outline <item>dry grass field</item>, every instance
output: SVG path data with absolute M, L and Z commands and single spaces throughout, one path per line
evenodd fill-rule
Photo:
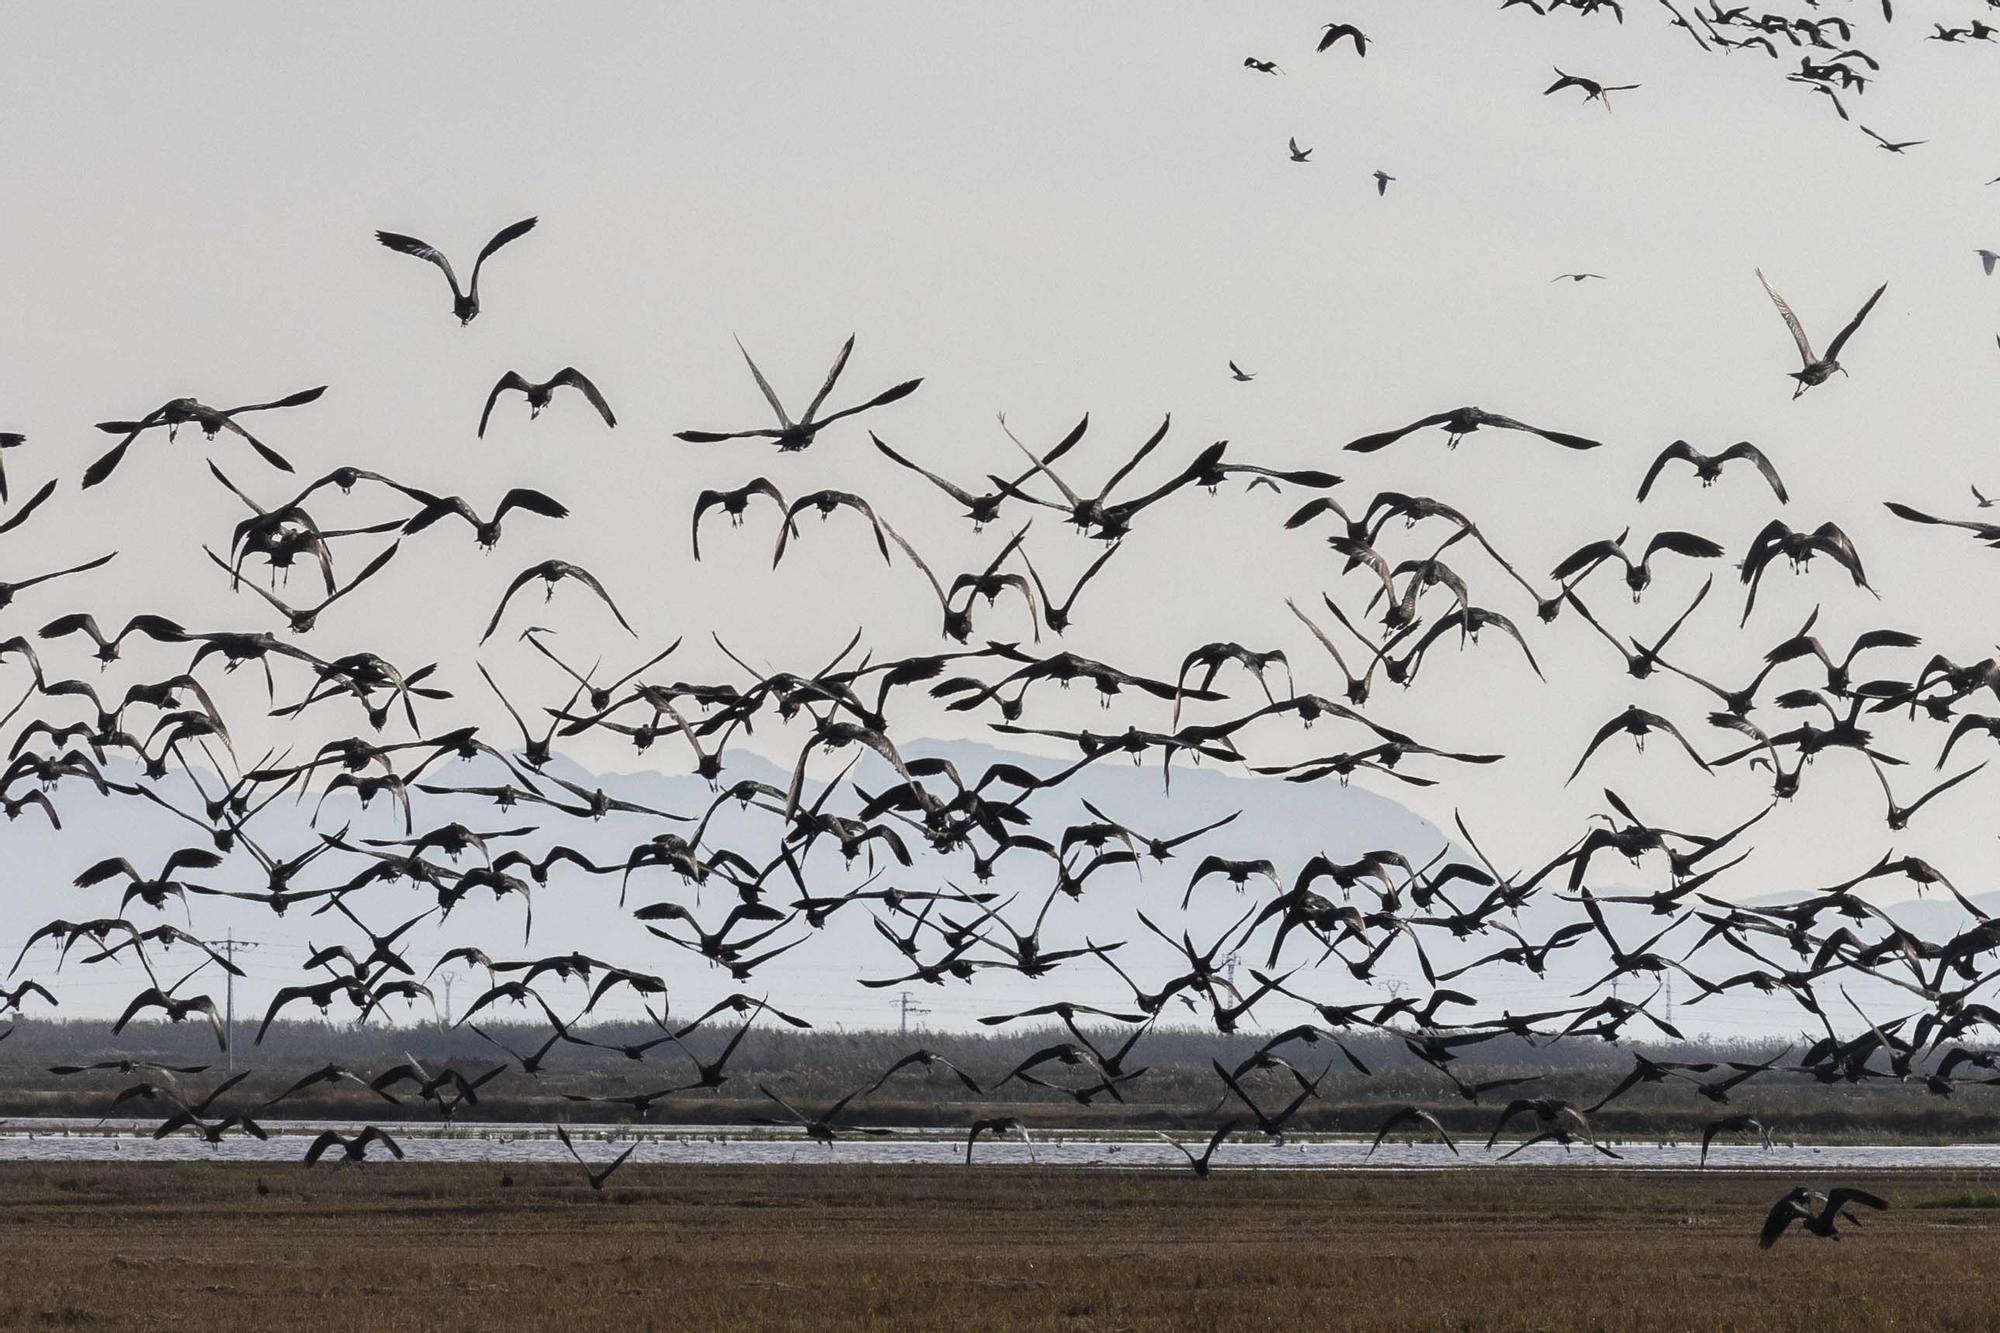
M 1898 1205 L 1840 1243 L 1795 1235 L 1765 1254 L 1753 1242 L 1764 1208 L 1793 1181 L 1767 1177 L 1630 1174 L 1595 1170 L 1489 1170 L 1426 1175 L 1221 1173 L 1214 1177 L 977 1169 L 634 1167 L 594 1197 L 574 1170 L 517 1167 L 507 1189 L 496 1166 L 374 1166 L 346 1169 L 41 1164 L 0 1167 L 0 1326 L 113 1328 L 1012 1327 L 1761 1328 L 1987 1328 L 2000 1308 L 2000 1210 L 1991 1179 L 1911 1173 L 1863 1181 Z

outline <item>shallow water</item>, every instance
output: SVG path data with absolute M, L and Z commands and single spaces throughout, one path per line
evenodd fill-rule
M 586 1159 L 607 1161 L 635 1142 L 641 1144 L 632 1161 L 658 1165 L 962 1165 L 966 1157 L 962 1130 L 899 1130 L 884 1138 L 855 1134 L 828 1145 L 783 1130 L 751 1131 L 739 1126 L 583 1126 L 569 1129 Z M 1254 1135 L 1229 1140 L 1215 1153 L 1215 1167 L 1294 1170 L 1429 1169 L 1495 1165 L 1691 1169 L 1700 1163 L 1698 1142 L 1608 1141 L 1616 1161 L 1583 1146 L 1537 1145 L 1500 1162 L 1512 1145 L 1504 1140 L 1489 1153 L 1479 1141 L 1460 1142 L 1458 1156 L 1438 1142 L 1387 1142 L 1371 1154 L 1366 1139 L 1308 1136 L 1276 1144 Z M 153 1140 L 154 1122 L 52 1119 L 19 1119 L 0 1125 L 0 1161 L 289 1163 L 301 1160 L 311 1139 L 326 1128 L 352 1134 L 362 1122 L 265 1121 L 269 1142 L 235 1134 L 216 1146 L 187 1133 Z M 1902 1145 L 1776 1143 L 1771 1149 L 1717 1139 L 1708 1156 L 1710 1169 L 1846 1171 L 2000 1169 L 2000 1144 Z M 387 1125 L 411 1163 L 562 1163 L 571 1160 L 548 1124 Z M 1097 1132 L 1039 1132 L 1032 1144 L 980 1137 L 975 1163 L 1138 1169 L 1185 1168 L 1180 1152 L 1156 1136 L 1109 1137 Z M 1204 1139 L 1188 1134 L 1177 1137 L 1199 1152 Z

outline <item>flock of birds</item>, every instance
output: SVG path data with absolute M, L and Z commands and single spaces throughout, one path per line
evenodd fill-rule
M 482 639 L 516 634 L 562 674 L 550 699 L 519 707 L 478 667 L 517 731 L 428 723 L 452 673 L 370 651 L 321 656 L 313 632 L 410 568 L 421 545 L 456 530 L 493 549 L 513 525 L 567 519 L 559 497 L 518 486 L 487 502 L 349 465 L 300 485 L 267 425 L 318 402 L 325 387 L 220 409 L 188 396 L 98 427 L 116 441 L 80 473 L 80 490 L 114 485 L 129 454 L 188 433 L 241 446 L 272 475 L 244 484 L 217 447 L 204 470 L 246 512 L 206 550 L 219 584 L 246 594 L 245 623 L 216 628 L 153 612 L 106 625 L 75 595 L 114 553 L 0 581 L 0 664 L 25 690 L 1 721 L 0 811 L 57 825 L 73 790 L 166 810 L 190 832 L 158 865 L 107 854 L 73 881 L 103 912 L 43 923 L 14 960 L 5 1010 L 52 1003 L 63 962 L 137 964 L 149 979 L 115 1021 L 204 1022 L 227 1041 L 212 982 L 239 966 L 194 930 L 194 907 L 215 896 L 309 913 L 348 940 L 319 949 L 271 1002 L 252 1044 L 283 1016 L 371 1018 L 434 996 L 426 978 L 457 962 L 489 979 L 459 1023 L 506 1009 L 547 1023 L 546 1041 L 481 1068 L 321 1069 L 253 1100 L 247 1070 L 195 1092 L 206 1068 L 114 1060 L 53 1071 L 136 1076 L 105 1108 L 157 1107 L 161 1134 L 265 1135 L 258 1116 L 311 1088 L 344 1083 L 453 1114 L 497 1077 L 543 1077 L 557 1047 L 594 1044 L 578 1023 L 609 994 L 645 1002 L 660 1034 L 625 1053 L 671 1067 L 624 1094 L 568 1096 L 644 1114 L 677 1094 L 722 1087 L 753 1024 L 811 1025 L 744 990 L 689 1019 L 666 1009 L 674 966 L 719 968 L 747 987 L 842 913 L 867 914 L 902 966 L 862 987 L 965 985 L 996 971 L 1036 980 L 1050 999 L 982 1023 L 1057 1022 L 1068 1033 L 1007 1070 L 975 1076 L 933 1049 L 915 1049 L 827 1107 L 806 1107 L 760 1083 L 771 1121 L 830 1143 L 894 1080 L 943 1075 L 977 1096 L 1024 1084 L 1091 1105 L 1141 1084 L 1148 1033 L 1181 1011 L 1233 1033 L 1287 1000 L 1313 1013 L 1215 1074 L 1222 1102 L 1237 1108 L 1187 1160 L 1203 1176 L 1232 1134 L 1282 1135 L 1336 1064 L 1369 1076 L 1343 1034 L 1389 1033 L 1467 1102 L 1506 1093 L 1487 1147 L 1518 1122 L 1529 1131 L 1507 1156 L 1544 1141 L 1615 1157 L 1590 1117 L 1634 1088 L 1681 1082 L 1723 1109 L 1760 1079 L 1799 1074 L 1828 1086 L 1910 1081 L 1941 1097 L 2000 1080 L 1999 1012 L 1980 997 L 2000 953 L 2000 924 L 1920 856 L 1888 854 L 1793 904 L 1750 907 L 1722 895 L 1760 820 L 1799 795 L 1815 765 L 1866 765 L 1882 784 L 1887 828 L 1900 831 L 1987 766 L 1976 761 L 1933 782 L 1900 775 L 1999 737 L 2000 659 L 1954 660 L 1892 625 L 1840 642 L 1768 630 L 1743 663 L 1692 663 L 1672 643 L 1716 588 L 1712 574 L 1662 628 L 1613 627 L 1612 608 L 1688 567 L 1735 574 L 1746 628 L 1765 580 L 1785 572 L 1873 594 L 1860 551 L 1838 524 L 1771 518 L 1742 551 L 1690 531 L 1616 532 L 1539 567 L 1495 545 L 1473 514 L 1425 494 L 1354 495 L 1334 473 L 1244 462 L 1222 441 L 1184 453 L 1149 485 L 1132 478 L 1168 446 L 1166 420 L 1099 483 L 1075 466 L 1090 418 L 1047 445 L 1005 431 L 1007 464 L 925 463 L 870 431 L 923 383 L 913 377 L 834 408 L 853 338 L 796 415 L 746 349 L 741 355 L 769 416 L 739 429 L 678 431 L 692 445 L 773 446 L 776 465 L 837 435 L 934 488 L 973 530 L 1020 522 L 976 569 L 932 562 L 859 492 L 788 494 L 781 470 L 692 498 L 689 542 L 699 561 L 705 522 L 768 523 L 776 566 L 813 516 L 856 524 L 940 629 L 936 652 L 878 661 L 856 640 L 817 669 L 696 682 L 666 677 L 675 644 L 644 644 L 615 679 L 556 649 L 520 604 L 560 593 L 572 643 L 595 617 L 611 641 L 638 638 L 612 585 L 560 558 L 527 565 L 499 589 Z M 1228 842 L 1233 816 L 1159 829 L 1089 805 L 1075 818 L 1051 812 L 1076 774 L 1110 761 L 1210 763 L 1293 783 L 1441 783 L 1455 767 L 1500 761 L 1380 724 L 1367 708 L 1380 682 L 1412 690 L 1435 657 L 1496 643 L 1523 691 L 1544 676 L 1535 627 L 1568 616 L 1591 626 L 1632 681 L 1691 684 L 1708 707 L 1633 705 L 1604 721 L 1574 764 L 1572 782 L 1618 739 L 1666 738 L 1690 772 L 1754 774 L 1740 818 L 1697 831 L 1652 824 L 1607 788 L 1602 813 L 1540 868 L 1506 875 L 1479 852 L 1469 827 L 1426 862 L 1383 847 L 1284 866 Z M 1284 528 L 1322 535 L 1340 570 L 1319 611 L 1290 605 L 1323 658 L 1222 640 L 1192 645 L 1171 675 L 1055 649 L 1133 530 L 1234 485 L 1294 497 Z M 1455 1066 L 1484 1043 L 1680 1038 L 1653 1000 L 1669 976 L 1707 998 L 1749 991 L 1789 1003 L 1824 1035 L 1756 1062 L 1686 1063 L 1647 1058 L 1591 1103 L 1533 1095 L 1534 1077 L 1467 1081 Z M 476 893 L 521 907 L 526 953 L 536 899 L 615 879 L 622 895 L 640 869 L 664 869 L 687 890 L 630 906 L 618 964 L 578 953 L 498 958 L 472 943 L 423 959 L 405 939 Z M 1100 879 L 1192 859 L 1180 906 L 1225 887 L 1245 896 L 1240 920 L 1211 942 L 1139 914 L 1135 927 L 1172 951 L 1169 974 L 1139 977 L 1122 940 L 1062 937 L 1064 908 Z M 615 735 L 643 754 L 677 753 L 715 792 L 706 809 L 652 809 L 553 771 L 562 741 Z M 916 690 L 996 732 L 1069 746 L 1075 759 L 1046 773 L 1003 761 L 976 772 L 906 754 L 895 705 Z M 311 751 L 239 763 L 215 685 L 252 666 L 279 724 L 323 717 L 354 732 Z M 1711 454 L 1674 440 L 1637 477 L 1636 500 L 1687 481 L 1767 489 L 1781 515 L 1790 499 L 1777 462 L 1748 440 Z M 1502 431 L 1553 445 L 1550 460 L 1601 447 L 1597 439 L 1462 405 L 1347 441 L 1344 454 L 1373 455 L 1439 430 L 1447 447 Z M 1453 1022 L 1487 977 L 1546 974 L 1554 955 L 1601 952 L 1608 969 L 1568 1006 Z M 541 382 L 509 370 L 487 394 L 478 431 L 511 393 L 535 416 L 578 404 L 615 429 L 614 408 L 587 374 L 568 366 Z M 538 225 L 529 217 L 495 233 L 463 282 L 443 251 L 408 234 L 378 232 L 381 245 L 440 269 L 461 325 L 480 317 L 485 266 Z M 1724 49 L 1849 38 L 1840 18 L 1761 21 L 1716 7 L 1689 31 Z M 1967 915 L 1949 938 L 1918 938 L 1860 892 L 1885 879 L 1945 890 Z M 33 562 L 38 524 L 67 469 L 14 503 L 4 467 L 28 441 L 0 435 L 0 533 L 15 569 Z M 1885 288 L 1879 286 L 1821 353 L 1769 281 L 1763 282 L 1799 353 L 1793 397 L 1828 384 Z M 806 729 L 786 785 L 729 777 L 729 743 L 768 721 Z M 1032 724 L 1031 705 L 1053 683 L 1145 715 L 1103 731 Z M 1049 510 L 1094 552 L 1075 583 L 1050 585 L 1024 537 Z M 1874 1195 L 1788 1193 L 1763 1229 L 1766 1246 L 1795 1221 L 1825 1237 Z M 519 839 L 613 816 L 637 831 L 624 857 L 598 861 L 561 844 L 534 855 Z M 1368 984 L 1391 959 L 1422 974 L 1429 991 L 1337 1005 L 1311 990 L 1326 968 Z M 317 837 L 302 847 L 267 845 L 272 803 L 317 789 Z M 1663 866 L 1667 885 L 1648 894 L 1601 893 L 1590 881 L 1617 860 Z M 402 1150 L 373 1126 L 313 1141 L 306 1162 Z M 1062 999 L 1065 978 L 1084 968 L 1113 974 L 1131 998 L 1114 1008 Z M 1414 1132 L 1459 1149 L 1428 1108 L 1387 1106 L 1374 1141 Z M 496 828 L 424 820 L 425 802 L 444 795 L 490 800 Z M 2000 546 L 2000 526 L 1895 503 L 1893 514 Z M 1866 1015 L 1843 984 L 1865 976 L 1909 995 L 1909 1013 Z M 396 810 L 400 837 L 350 838 L 347 801 Z M 762 842 L 721 846 L 710 827 L 726 804 L 761 821 Z M 1040 867 L 1041 891 L 1003 896 L 984 888 L 1001 860 Z M 139 643 L 175 659 L 169 673 L 107 685 Z M 1716 1136 L 1769 1138 L 1759 1116 L 1729 1110 L 1704 1128 L 1703 1157 Z M 889 776 L 876 791 L 817 757 L 867 751 Z M 883 866 L 860 887 L 820 890 L 828 857 Z M 1564 903 L 1567 923 L 1538 939 L 1515 927 L 1528 903 Z M 1850 49 L 1797 77 L 1860 92 Z M 1435 971 L 1427 940 L 1490 944 L 1476 961 Z M 262 888 L 221 889 L 204 878 L 223 864 L 255 864 Z M 1698 975 L 1687 960 L 1704 947 L 1742 960 L 1731 975 Z M 1611 0 L 1508 0 L 1538 10 L 1619 11 Z M 687 1038 L 733 1018 L 719 1054 L 697 1058 Z M 1271 762 L 1271 750 L 1317 725 L 1311 758 Z M 971 1123 L 966 1160 L 982 1136 L 1024 1132 L 1013 1116 Z M 1369 53 L 1366 34 L 1336 23 L 1319 45 Z M 1599 101 L 1624 87 L 1563 74 L 1556 85 Z M 1240 987 L 1223 962 L 1238 952 L 1255 961 Z M 1330 668 L 1339 683 L 1323 694 L 1298 683 Z M 191 805 L 165 794 L 170 776 L 201 794 Z M 625 1158 L 585 1169 L 599 1189 Z M 303 565 L 309 593 L 277 582 Z M 1003 598 L 1026 612 L 997 628 Z
M 1860 98 L 1884 68 L 1881 59 L 1857 42 L 1856 30 L 1867 26 L 1863 15 L 1754 13 L 1749 5 L 1724 6 L 1719 0 L 1696 0 L 1684 9 L 1674 0 L 1657 0 L 1672 26 L 1685 32 L 1706 53 L 1758 52 L 1789 69 L 1789 58 L 1796 55 L 1799 66 L 1785 75 L 1787 81 L 1825 98 L 1841 122 L 1851 123 L 1879 149 L 1898 155 L 1929 141 L 1895 140 L 1855 120 L 1842 96 Z M 1557 68 L 1542 95 L 1579 94 L 1582 104 L 1595 103 L 1611 111 L 1611 94 L 1639 91 L 1640 83 L 1614 83 Z M 1608 16 L 1623 25 L 1626 11 L 1620 0 L 1501 0 L 1500 10 L 1523 8 L 1544 19 L 1568 10 L 1581 17 Z M 1354 57 L 1367 58 L 1373 40 L 1365 31 L 1348 21 L 1323 24 L 1314 54 L 1351 52 Z M 2000 43 L 2000 26 L 1975 17 L 1960 26 L 1934 21 L 1924 39 L 1952 45 Z M 1253 55 L 1244 58 L 1243 67 L 1261 75 L 1280 76 L 1287 72 L 1277 61 Z M 1310 163 L 1313 148 L 1301 148 L 1296 137 L 1287 140 L 1290 161 Z M 1895 20 L 1894 0 L 1880 0 L 1884 28 Z M 1372 174 L 1382 195 L 1395 177 L 1376 169 Z M 1986 9 L 2000 11 L 2000 0 L 1982 0 Z M 1815 11 L 1821 0 L 1806 0 Z

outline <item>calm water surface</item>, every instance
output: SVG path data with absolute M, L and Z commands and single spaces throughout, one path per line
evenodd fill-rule
M 747 1131 L 739 1126 L 589 1126 L 570 1130 L 585 1158 L 607 1160 L 636 1141 L 641 1145 L 632 1161 L 667 1165 L 963 1165 L 966 1152 L 963 1131 L 899 1130 L 887 1138 L 855 1135 L 826 1146 L 783 1131 Z M 277 1163 L 300 1160 L 311 1138 L 327 1127 L 351 1134 L 361 1122 L 264 1121 L 270 1141 L 234 1135 L 218 1146 L 185 1134 L 154 1141 L 154 1122 L 49 1118 L 12 1120 L 0 1126 L 0 1161 L 151 1162 L 203 1161 Z M 2000 1169 L 2000 1144 L 1884 1145 L 1779 1142 L 1770 1149 L 1718 1139 L 1709 1153 L 1709 1169 L 1792 1171 L 1971 1170 Z M 1387 1142 L 1371 1156 L 1365 1139 L 1309 1136 L 1274 1144 L 1259 1137 L 1232 1139 L 1216 1153 L 1216 1167 L 1294 1170 L 1431 1169 L 1495 1165 L 1511 1145 L 1504 1140 L 1489 1154 L 1478 1141 L 1460 1143 L 1460 1156 L 1435 1142 Z M 387 1126 L 412 1163 L 541 1163 L 570 1161 L 549 1124 L 429 1125 Z M 1155 1136 L 1112 1137 L 1089 1131 L 1037 1133 L 1033 1144 L 981 1137 L 975 1163 L 1144 1169 L 1186 1168 L 1176 1149 Z M 1510 1158 L 1504 1165 L 1691 1169 L 1699 1163 L 1699 1145 L 1650 1141 L 1610 1141 L 1616 1162 L 1580 1146 L 1537 1145 Z M 1198 1151 L 1202 1143 L 1191 1134 L 1180 1137 Z

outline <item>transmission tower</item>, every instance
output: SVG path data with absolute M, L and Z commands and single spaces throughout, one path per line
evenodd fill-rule
M 930 1009 L 916 1003 L 910 991 L 899 992 L 897 1004 L 899 1012 L 899 1034 L 906 1036 L 909 1029 L 909 1020 L 912 1015 L 922 1016 L 931 1013 Z
M 203 942 L 207 948 L 220 951 L 229 966 L 225 970 L 225 1044 L 226 1072 L 234 1073 L 235 1038 L 234 1023 L 234 985 L 237 974 L 235 968 L 236 956 L 239 951 L 262 947 L 261 942 L 237 939 L 231 929 L 222 940 L 209 940 Z

